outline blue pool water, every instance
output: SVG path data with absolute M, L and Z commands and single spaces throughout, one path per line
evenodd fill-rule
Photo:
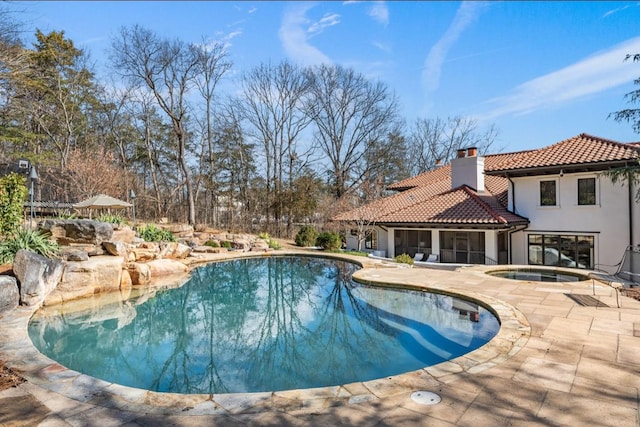
M 462 355 L 488 342 L 498 331 L 499 323 L 492 313 L 471 302 L 433 293 L 372 287 L 352 282 L 351 275 L 358 267 L 346 262 L 312 257 L 262 257 L 214 263 L 194 270 L 190 280 L 181 287 L 96 306 L 86 301 L 45 308 L 35 314 L 29 325 L 29 334 L 35 346 L 44 354 L 69 368 L 114 383 L 161 392 L 200 393 L 260 392 L 336 385 L 385 377 L 429 366 Z

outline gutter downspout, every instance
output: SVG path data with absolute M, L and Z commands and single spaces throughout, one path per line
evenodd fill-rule
M 515 226 L 510 230 L 508 230 L 509 242 L 509 264 L 513 263 L 512 255 L 513 251 L 512 239 L 513 233 L 525 230 L 528 226 L 528 224 L 519 228 Z M 516 206 L 515 184 L 509 175 L 505 173 L 505 177 L 506 177 L 510 183 L 511 187 L 512 200 L 513 212 L 517 215 Z
M 633 184 L 632 179 L 631 172 L 628 172 L 627 180 L 629 185 L 628 186 L 628 206 L 629 228 L 629 244 L 632 248 L 634 243 L 633 240 L 633 233 L 634 229 L 633 216 L 633 190 L 632 188 Z

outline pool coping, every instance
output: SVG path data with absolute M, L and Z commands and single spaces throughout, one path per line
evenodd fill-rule
M 18 371 L 28 382 L 71 399 L 98 406 L 132 412 L 167 415 L 206 415 L 252 413 L 304 409 L 325 408 L 330 406 L 355 404 L 373 401 L 402 393 L 407 393 L 456 381 L 465 375 L 478 373 L 502 363 L 516 354 L 525 346 L 531 335 L 531 327 L 523 313 L 501 300 L 472 291 L 460 291 L 437 285 L 429 286 L 423 284 L 390 280 L 378 281 L 375 273 L 378 268 L 397 268 L 362 258 L 329 254 L 316 254 L 320 256 L 345 259 L 358 264 L 363 268 L 354 273 L 354 279 L 362 283 L 408 289 L 429 291 L 459 297 L 479 303 L 494 313 L 499 319 L 501 326 L 495 337 L 487 344 L 469 353 L 446 362 L 398 375 L 374 380 L 327 387 L 256 393 L 196 394 L 161 393 L 114 384 L 68 369 L 42 354 L 33 346 L 27 331 L 29 320 L 39 307 L 19 307 L 2 318 L 5 327 L 0 331 L 0 356 L 7 366 Z M 298 255 L 317 256 L 311 252 L 275 252 L 274 256 Z M 233 259 L 225 256 L 221 261 Z

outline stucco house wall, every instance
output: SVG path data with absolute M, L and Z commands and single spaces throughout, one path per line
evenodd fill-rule
M 515 210 L 517 214 L 527 217 L 530 221 L 529 227 L 521 232 L 514 233 L 511 240 L 512 248 L 512 264 L 528 264 L 527 242 L 529 234 L 565 234 L 594 236 L 594 255 L 596 267 L 615 264 L 619 262 L 627 245 L 631 243 L 630 238 L 629 194 L 628 185 L 614 184 L 606 177 L 599 173 L 574 173 L 566 174 L 513 178 L 514 185 L 510 192 L 510 202 L 515 201 Z M 578 178 L 596 178 L 596 204 L 584 206 L 578 205 Z M 556 180 L 557 196 L 557 206 L 540 206 L 540 183 L 544 180 Z M 639 242 L 640 208 L 636 202 L 632 202 L 635 221 L 632 241 L 635 245 Z

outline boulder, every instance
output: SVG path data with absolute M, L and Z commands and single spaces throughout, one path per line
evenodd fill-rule
M 202 246 L 198 246 L 194 248 L 193 248 L 192 252 L 195 253 L 224 253 L 228 252 L 228 249 L 220 247 L 213 247 L 204 245 Z
M 107 253 L 114 256 L 119 256 L 127 259 L 127 246 L 125 242 L 119 241 L 114 240 L 112 241 L 105 241 L 101 243 L 106 252 Z
M 56 290 L 51 297 L 52 300 L 61 295 L 63 300 L 69 300 L 84 297 L 103 292 L 117 291 L 120 290 L 122 278 L 122 271 L 124 260 L 122 257 L 105 255 L 92 257 L 88 261 L 80 262 L 68 262 L 64 270 L 61 281 Z
M 145 285 L 149 283 L 151 279 L 151 272 L 149 266 L 145 263 L 141 263 L 135 262 L 129 264 L 128 271 L 132 284 L 132 286 L 138 286 Z
M 194 232 L 194 228 L 192 225 L 184 224 L 167 224 L 161 226 L 161 228 L 170 232 L 175 236 L 179 238 L 188 238 L 193 237 Z
M 131 293 L 132 286 L 133 286 L 131 277 L 129 272 L 127 268 L 122 271 L 121 279 L 120 288 L 121 295 L 123 299 L 128 299 Z
M 162 242 L 160 245 L 160 258 L 168 258 L 183 259 L 187 257 L 191 252 L 191 248 L 184 244 L 176 242 Z
M 247 251 L 251 249 L 251 243 L 248 239 L 237 238 L 232 241 L 231 242 L 231 247 L 235 249 Z
M 151 278 L 154 279 L 160 277 L 169 275 L 186 273 L 188 271 L 188 267 L 184 264 L 176 260 L 168 259 L 157 259 L 147 263 L 151 273 Z
M 137 262 L 152 260 L 158 258 L 159 254 L 157 250 L 152 249 L 138 248 L 134 248 L 130 250 L 130 253 L 134 254 L 136 263 Z
M 57 220 L 47 219 L 39 224 L 40 230 L 50 234 L 60 245 L 81 244 L 94 244 L 98 245 L 104 241 L 111 240 L 114 232 L 112 224 L 103 222 L 83 219 L 63 220 Z
M 0 275 L 0 316 L 15 309 L 19 303 L 20 295 L 16 278 L 11 276 L 4 275 Z
M 253 243 L 253 244 L 250 251 L 255 252 L 261 252 L 259 251 L 265 252 L 270 250 L 268 243 L 263 240 L 259 239 Z
M 87 251 L 83 250 L 72 250 L 74 249 L 70 250 L 64 251 L 62 255 L 64 260 L 71 261 L 87 261 L 89 258 L 89 254 Z
M 136 237 L 136 232 L 129 227 L 124 226 L 114 229 L 114 232 L 111 238 L 112 241 L 117 242 L 115 241 L 122 242 L 128 244 L 132 244 Z
M 24 250 L 19 250 L 14 257 L 13 270 L 19 284 L 20 298 L 21 304 L 31 306 L 41 304 L 45 299 L 58 285 L 63 272 L 64 265 L 60 260 L 50 259 L 30 251 Z

